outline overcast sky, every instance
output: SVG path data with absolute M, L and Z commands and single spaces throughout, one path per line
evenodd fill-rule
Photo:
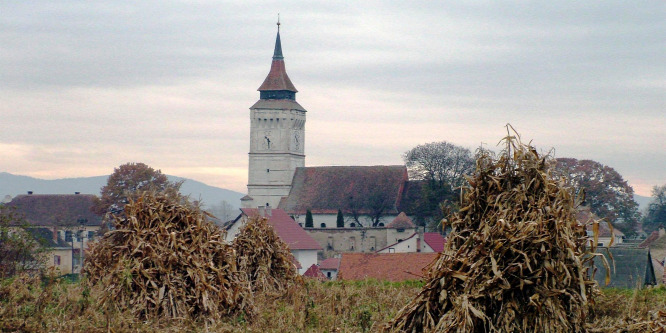
M 403 164 L 401 154 L 418 144 L 444 140 L 473 149 L 482 144 L 492 147 L 506 134 L 505 123 L 511 123 L 525 139 L 544 152 L 554 148 L 555 156 L 594 160 L 614 168 L 642 195 L 649 195 L 652 186 L 666 183 L 666 1 L 539 1 L 373 1 L 343 2 L 321 1 L 268 2 L 224 1 L 85 1 L 0 1 L 0 171 L 49 179 L 104 175 L 125 162 L 142 162 L 167 173 L 246 193 L 249 140 L 249 108 L 260 96 L 256 90 L 268 74 L 276 33 L 276 15 L 280 12 L 282 44 L 288 75 L 299 91 L 296 99 L 307 111 L 305 151 L 307 166 Z

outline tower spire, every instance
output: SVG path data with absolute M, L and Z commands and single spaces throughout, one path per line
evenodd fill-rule
M 259 88 L 261 99 L 288 99 L 295 100 L 295 94 L 297 91 L 287 75 L 282 51 L 280 35 L 280 26 L 279 13 L 278 15 L 277 28 L 278 28 L 273 56 L 270 70 L 268 75 L 262 84 Z
M 280 36 L 280 25 L 281 25 L 279 17 L 279 13 L 278 12 L 277 30 L 277 34 L 274 52 L 273 59 L 274 60 L 279 60 L 284 59 L 282 52 Z

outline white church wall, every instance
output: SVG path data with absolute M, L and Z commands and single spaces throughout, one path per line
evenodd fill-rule
M 337 213 L 333 214 L 321 214 L 313 213 L 313 228 L 337 228 Z M 362 215 L 358 218 L 362 225 L 360 226 L 355 222 L 345 215 L 345 228 L 352 228 L 351 223 L 355 224 L 354 228 L 355 227 L 362 227 L 362 226 L 369 227 L 372 223 L 370 217 L 366 215 Z M 384 224 L 379 226 L 381 227 L 390 223 L 398 214 L 390 214 L 382 217 L 383 218 L 379 222 Z M 305 214 L 301 215 L 293 216 L 295 221 L 305 228 Z M 323 222 L 326 226 L 321 226 Z

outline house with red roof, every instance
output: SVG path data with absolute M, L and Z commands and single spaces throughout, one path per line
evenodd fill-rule
M 226 240 L 230 242 L 237 236 L 241 229 L 247 222 L 250 217 L 260 216 L 266 218 L 269 225 L 271 225 L 278 236 L 286 243 L 300 266 L 299 273 L 304 274 L 306 270 L 314 264 L 317 265 L 317 254 L 323 248 L 288 215 L 282 209 L 273 209 L 270 207 L 250 208 L 241 208 L 241 213 L 232 223 L 228 224 L 225 228 L 227 232 Z
M 319 264 L 319 268 L 324 275 L 329 279 L 334 281 L 337 277 L 339 267 L 340 263 L 340 258 L 327 258 L 329 259 L 322 260 Z
M 338 278 L 342 280 L 358 280 L 373 279 L 396 282 L 408 280 L 421 280 L 427 273 L 423 270 L 438 257 L 439 253 L 392 253 L 388 254 L 368 253 L 343 253 L 340 260 Z
M 308 268 L 303 275 L 303 276 L 308 278 L 312 278 L 324 281 L 324 280 L 328 280 L 327 278 L 322 272 L 317 264 L 314 264 Z

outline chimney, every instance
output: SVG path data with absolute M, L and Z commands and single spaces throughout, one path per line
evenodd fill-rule
M 263 206 L 258 206 L 258 213 L 260 217 L 265 217 L 265 207 Z
M 420 235 L 418 232 L 416 235 L 416 252 L 421 252 L 421 240 Z
M 33 193 L 33 191 L 27 191 L 28 196 L 29 195 L 32 195 Z
M 266 211 L 266 215 L 267 217 L 271 217 L 272 215 L 272 209 L 270 205 L 266 205 L 265 209 Z
M 53 240 L 57 245 L 58 239 L 58 234 L 57 227 L 54 226 L 53 229 Z

